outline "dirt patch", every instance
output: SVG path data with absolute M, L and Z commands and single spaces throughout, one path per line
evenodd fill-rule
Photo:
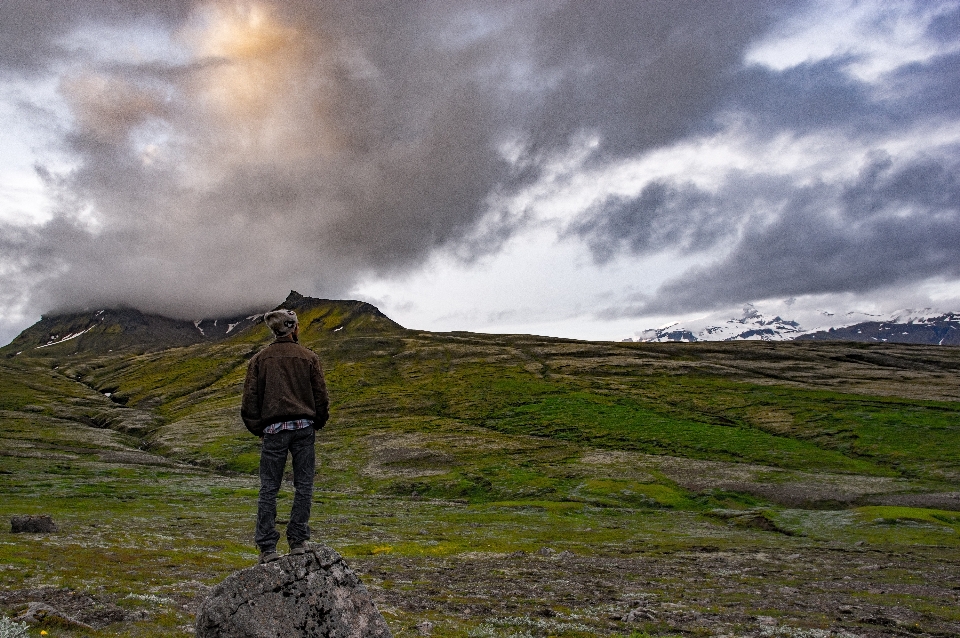
M 167 467 L 177 465 L 173 461 L 160 456 L 138 451 L 107 451 L 98 455 L 100 462 L 109 463 L 135 465 L 162 466 Z
M 780 435 L 788 435 L 792 433 L 794 428 L 794 419 L 793 415 L 785 411 L 779 410 L 769 407 L 749 409 L 747 412 L 752 421 L 756 423 L 761 429 Z
M 916 493 L 888 494 L 870 497 L 865 501 L 870 504 L 928 508 L 945 510 L 960 511 L 960 492 L 940 492 L 936 493 Z
M 395 477 L 410 478 L 436 475 L 447 473 L 454 464 L 454 460 L 451 455 L 425 446 L 429 439 L 419 434 L 397 434 L 395 435 L 378 435 L 367 437 L 366 444 L 369 454 L 369 460 L 362 473 L 367 476 L 378 478 Z
M 582 464 L 594 466 L 590 471 L 595 472 L 600 468 L 608 468 L 611 473 L 620 477 L 626 477 L 641 482 L 652 483 L 658 481 L 655 476 L 642 468 L 641 457 L 645 459 L 646 455 L 622 451 L 594 449 L 583 455 L 580 460 Z
M 0 456 L 4 456 L 16 458 L 28 458 L 48 460 L 59 461 L 71 461 L 79 458 L 75 455 L 69 455 L 43 451 L 17 450 L 0 450 Z
M 959 598 L 954 577 L 960 567 L 960 555 L 937 556 L 935 552 L 890 555 L 882 552 L 828 549 L 721 551 L 707 547 L 693 551 L 635 556 L 579 557 L 567 552 L 544 556 L 537 554 L 464 555 L 443 559 L 381 557 L 351 560 L 388 619 L 400 617 L 411 626 L 392 624 L 393 631 L 414 629 L 422 614 L 451 627 L 472 623 L 506 632 L 529 631 L 535 636 L 574 630 L 598 634 L 644 632 L 704 635 L 769 636 L 829 635 L 802 631 L 813 629 L 866 638 L 896 635 L 944 636 L 960 634 L 960 625 L 954 612 Z M 924 576 L 909 582 L 895 576 L 905 572 Z
M 0 607 L 9 613 L 16 613 L 26 608 L 29 602 L 42 602 L 79 621 L 96 628 L 101 628 L 114 623 L 128 621 L 137 621 L 145 619 L 150 615 L 144 612 L 125 609 L 115 604 L 112 599 L 67 589 L 41 588 L 37 589 L 25 589 L 0 592 Z
M 685 489 L 699 494 L 717 490 L 750 494 L 772 502 L 790 507 L 807 507 L 825 504 L 849 504 L 863 501 L 867 497 L 902 493 L 914 486 L 907 480 L 887 477 L 790 471 L 756 464 L 709 461 L 667 456 L 637 455 L 636 463 L 645 468 L 658 471 Z
M 707 512 L 707 515 L 716 518 L 727 521 L 730 524 L 740 527 L 780 533 L 790 536 L 794 533 L 777 525 L 772 519 L 764 515 L 763 511 L 753 510 L 734 510 L 718 509 Z
M 790 507 L 841 506 L 859 503 L 897 504 L 946 509 L 960 509 L 960 494 L 908 492 L 916 487 L 909 480 L 886 477 L 794 471 L 756 464 L 701 460 L 663 455 L 650 455 L 626 451 L 592 450 L 580 458 L 580 463 L 592 466 L 591 472 L 596 472 L 596 466 L 614 468 L 619 476 L 654 482 L 657 474 L 675 482 L 681 487 L 695 493 L 707 493 L 719 491 L 744 493 L 778 504 Z

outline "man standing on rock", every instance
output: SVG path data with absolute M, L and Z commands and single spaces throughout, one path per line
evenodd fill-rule
M 264 321 L 277 338 L 251 359 L 248 366 L 242 399 L 241 416 L 248 430 L 262 439 L 260 463 L 260 485 L 255 541 L 260 550 L 260 564 L 278 560 L 277 545 L 280 535 L 275 527 L 277 495 L 281 484 L 288 453 L 292 456 L 295 495 L 287 530 L 287 538 L 291 554 L 304 554 L 310 535 L 309 523 L 315 472 L 315 434 L 328 420 L 328 399 L 323 371 L 318 356 L 298 343 L 299 329 L 297 315 L 291 310 L 276 310 L 264 314 Z

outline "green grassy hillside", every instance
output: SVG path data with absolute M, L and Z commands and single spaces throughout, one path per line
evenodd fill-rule
M 517 335 L 439 334 L 403 329 L 365 304 L 292 298 L 287 301 L 301 315 L 301 341 L 321 354 L 332 398 L 332 419 L 320 435 L 315 537 L 336 547 L 363 573 L 395 633 L 409 632 L 423 618 L 435 622 L 434 635 L 459 636 L 661 634 L 717 635 L 777 628 L 783 636 L 830 630 L 873 636 L 902 625 L 915 633 L 960 631 L 951 579 L 960 565 L 960 350 L 927 346 L 756 342 L 697 344 L 592 343 Z M 51 513 L 64 530 L 47 538 L 4 535 L 0 540 L 0 604 L 12 613 L 34 591 L 90 594 L 122 621 L 95 623 L 101 635 L 175 635 L 190 623 L 197 592 L 254 559 L 251 524 L 255 505 L 258 443 L 238 421 L 239 396 L 248 359 L 271 340 L 261 323 L 218 341 L 152 351 L 81 349 L 66 343 L 39 349 L 0 352 L 0 514 Z

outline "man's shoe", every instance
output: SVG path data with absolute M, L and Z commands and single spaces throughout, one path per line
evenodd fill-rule
M 302 542 L 295 543 L 290 546 L 290 555 L 302 555 L 306 552 L 307 546 L 307 541 L 300 541 Z
M 279 560 L 280 556 L 275 550 L 269 550 L 260 552 L 259 560 L 259 564 L 264 564 L 272 562 Z

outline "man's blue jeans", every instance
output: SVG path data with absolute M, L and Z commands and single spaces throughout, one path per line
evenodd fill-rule
M 275 550 L 280 535 L 275 527 L 277 495 L 281 485 L 288 452 L 292 458 L 295 495 L 286 534 L 290 546 L 311 539 L 309 526 L 315 471 L 315 428 L 309 427 L 297 430 L 285 430 L 272 434 L 264 434 L 260 462 L 260 485 L 255 541 L 261 551 Z

